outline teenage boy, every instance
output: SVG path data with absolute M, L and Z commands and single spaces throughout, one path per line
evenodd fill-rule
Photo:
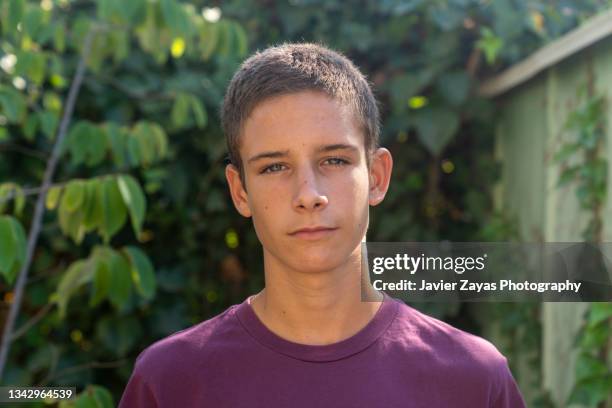
M 345 56 L 316 44 L 286 44 L 261 51 L 245 61 L 230 83 L 222 109 L 222 122 L 227 139 L 231 163 L 225 169 L 233 203 L 241 215 L 251 218 L 264 252 L 265 289 L 217 316 L 153 344 L 140 355 L 119 406 L 124 407 L 312 407 L 524 407 L 524 403 L 504 357 L 490 343 L 416 311 L 400 301 L 373 289 L 366 275 L 361 273 L 361 244 L 368 228 L 369 207 L 379 204 L 387 193 L 393 162 L 388 150 L 378 147 L 379 115 L 377 104 L 366 79 Z M 362 291 L 371 301 L 362 301 Z

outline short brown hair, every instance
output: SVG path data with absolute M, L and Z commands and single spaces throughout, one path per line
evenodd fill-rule
M 380 129 L 378 104 L 366 79 L 350 60 L 340 53 L 318 44 L 308 43 L 287 43 L 268 48 L 249 57 L 234 75 L 226 92 L 221 111 L 221 120 L 226 139 L 230 162 L 237 167 L 244 183 L 242 163 L 239 152 L 240 142 L 239 138 L 245 121 L 256 106 L 264 100 L 276 96 L 310 90 L 321 91 L 351 109 L 364 132 L 364 145 L 369 166 L 369 154 L 378 146 Z

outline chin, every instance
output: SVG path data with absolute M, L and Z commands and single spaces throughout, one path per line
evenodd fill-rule
M 339 249 L 333 250 L 327 251 L 312 251 L 304 256 L 297 259 L 292 260 L 296 270 L 299 270 L 305 273 L 309 273 L 313 274 L 320 273 L 325 273 L 338 267 L 347 262 L 347 259 L 350 254 L 346 254 L 346 256 L 342 256 Z

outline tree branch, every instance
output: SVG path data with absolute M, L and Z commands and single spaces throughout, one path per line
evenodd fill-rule
M 21 153 L 30 157 L 36 158 L 44 161 L 48 160 L 47 155 L 43 152 L 15 144 L 9 143 L 0 144 L 0 152 L 7 151 L 13 151 Z
M 125 359 L 115 361 L 107 362 L 99 362 L 95 361 L 71 367 L 61 370 L 57 372 L 51 373 L 40 382 L 37 386 L 46 386 L 52 379 L 60 377 L 77 372 L 93 368 L 115 368 L 123 365 L 128 361 Z
M 36 195 L 43 191 L 44 187 L 37 187 L 33 188 L 22 188 L 22 192 L 24 196 L 32 195 Z M 0 199 L 0 203 L 10 200 L 18 195 L 14 190 L 7 195 L 1 198 Z M 46 190 L 47 190 L 53 187 L 62 187 L 69 183 L 67 182 L 63 182 L 61 183 L 57 183 L 49 185 Z
M 26 257 L 19 273 L 14 290 L 14 299 L 10 307 L 7 319 L 4 326 L 2 341 L 0 348 L 0 381 L 7 361 L 8 354 L 13 337 L 13 329 L 21 305 L 27 277 L 40 231 L 45 209 L 45 201 L 46 193 L 51 184 L 60 155 L 63 142 L 67 132 L 68 126 L 71 121 L 76 101 L 86 68 L 86 63 L 91 47 L 92 38 L 96 29 L 95 27 L 90 30 L 85 38 L 80 59 L 70 87 L 66 105 L 51 154 L 44 175 L 40 193 L 37 200 L 32 220 L 27 243 Z
M 45 193 L 49 189 L 53 187 L 64 187 L 73 180 L 68 180 L 68 181 L 57 183 L 51 184 L 46 188 L 42 187 L 24 188 L 21 191 L 24 196 L 35 195 L 40 194 L 44 189 Z M 124 166 L 116 171 L 96 176 L 96 178 L 99 177 L 118 175 L 123 175 L 125 171 L 130 171 L 130 166 Z M 0 203 L 7 202 L 18 195 L 19 195 L 15 190 L 11 190 L 7 195 L 0 198 Z
M 35 315 L 22 326 L 14 332 L 10 341 L 14 341 L 25 334 L 26 332 L 45 316 L 47 315 L 52 308 L 54 304 L 52 303 L 47 303 L 44 307 L 39 310 Z

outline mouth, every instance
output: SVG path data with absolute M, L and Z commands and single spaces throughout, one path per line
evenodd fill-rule
M 319 226 L 321 227 L 313 227 L 303 228 L 292 232 L 288 235 L 298 238 L 308 240 L 315 240 L 319 239 L 324 238 L 332 234 L 332 233 L 339 228 L 329 227 L 325 227 Z

